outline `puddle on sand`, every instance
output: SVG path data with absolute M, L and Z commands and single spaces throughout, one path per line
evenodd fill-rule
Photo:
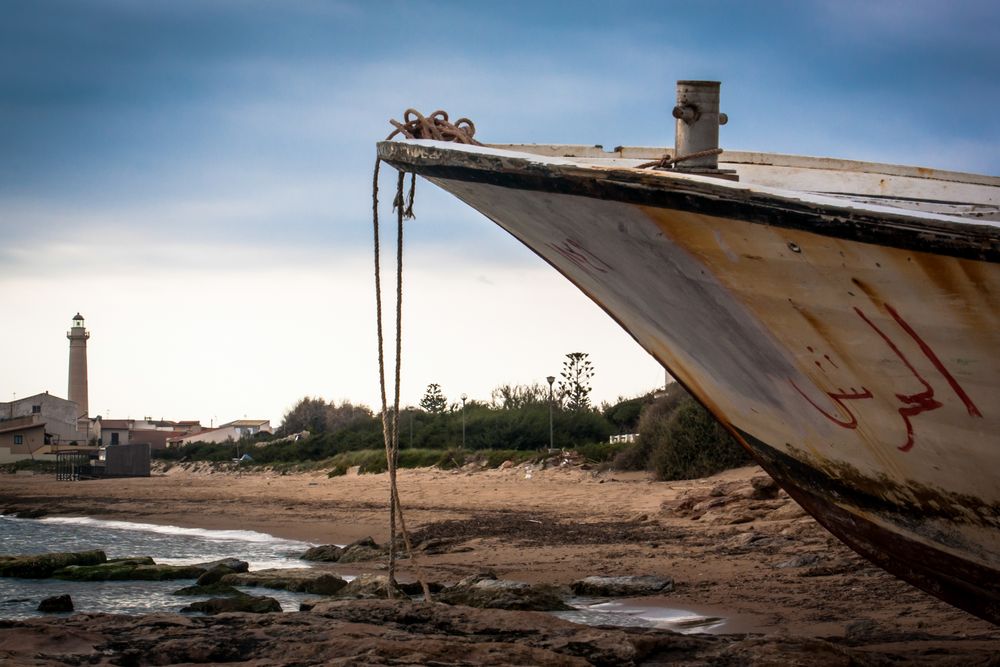
M 686 634 L 721 632 L 726 629 L 727 619 L 717 616 L 701 614 L 690 610 L 673 607 L 668 599 L 660 598 L 627 598 L 615 600 L 609 600 L 605 598 L 572 598 L 567 602 L 575 609 L 571 611 L 553 612 L 556 616 L 572 622 L 589 625 L 599 625 L 659 628 Z

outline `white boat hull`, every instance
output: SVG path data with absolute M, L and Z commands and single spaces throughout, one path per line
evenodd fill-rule
M 995 245 L 983 247 L 995 228 L 889 212 L 880 223 L 879 206 L 856 214 L 773 197 L 745 187 L 705 184 L 709 179 L 660 179 L 543 161 L 492 158 L 472 149 L 456 150 L 418 142 L 380 144 L 380 154 L 396 167 L 421 174 L 492 219 L 576 284 L 652 354 L 713 413 L 798 502 L 841 539 L 874 562 L 951 603 L 1000 623 L 1000 405 L 996 399 L 1000 372 L 1000 280 Z M 755 198 L 764 204 L 741 208 L 740 203 Z

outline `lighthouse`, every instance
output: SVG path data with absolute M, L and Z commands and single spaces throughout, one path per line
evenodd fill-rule
M 68 399 L 77 404 L 77 417 L 78 423 L 85 423 L 89 420 L 88 397 L 87 342 L 91 334 L 85 329 L 83 318 L 78 312 L 72 321 L 72 328 L 66 333 L 70 343 L 68 385 Z

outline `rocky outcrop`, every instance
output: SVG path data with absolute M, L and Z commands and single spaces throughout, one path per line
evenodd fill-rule
M 338 560 L 339 563 L 346 563 L 363 562 L 385 558 L 388 552 L 388 547 L 378 545 L 371 537 L 367 537 L 346 546 L 343 551 Z
M 750 483 L 753 490 L 750 496 L 753 499 L 760 500 L 777 499 L 781 491 L 780 487 L 774 479 L 766 475 L 752 477 Z
M 158 581 L 186 579 L 196 579 L 205 573 L 205 568 L 198 565 L 181 566 L 152 563 L 152 559 L 133 559 L 110 560 L 98 565 L 75 565 L 64 568 L 53 573 L 53 578 L 75 581 L 98 581 L 131 580 Z
M 570 587 L 575 594 L 584 596 L 605 597 L 626 597 L 652 595 L 669 592 L 674 589 L 674 584 L 671 578 L 655 576 L 591 576 L 571 583 Z
M 759 475 L 747 480 L 724 481 L 716 484 L 710 489 L 696 486 L 681 493 L 676 497 L 665 500 L 661 505 L 663 515 L 689 519 L 715 525 L 736 525 L 752 523 L 760 520 L 771 521 L 803 515 L 798 507 L 771 477 L 764 475 Z
M 391 597 L 400 598 L 408 596 L 398 584 L 391 587 L 387 575 L 363 574 L 349 582 L 343 589 L 338 592 L 338 597 L 362 599 L 386 599 Z M 389 594 L 392 589 L 392 595 Z
M 335 545 L 322 545 L 310 548 L 300 556 L 301 559 L 318 562 L 332 562 L 347 563 L 364 562 L 384 558 L 388 552 L 388 547 L 377 544 L 372 537 L 365 537 L 343 547 Z
M 220 582 L 223 577 L 229 574 L 243 573 L 248 571 L 249 567 L 247 562 L 234 559 L 223 559 L 225 560 L 203 564 L 210 567 L 198 578 L 196 583 L 201 586 L 208 586 Z
M 224 558 L 218 560 L 206 562 L 198 563 L 194 565 L 207 571 L 218 568 L 224 568 L 236 573 L 248 572 L 249 568 L 249 562 L 235 558 Z
M 43 599 L 37 607 L 37 611 L 44 613 L 64 613 L 73 611 L 74 608 L 71 596 L 67 594 L 53 596 Z
M 309 561 L 320 562 L 337 562 L 345 549 L 336 545 L 321 545 L 312 547 L 300 556 L 301 559 Z
M 497 609 L 527 611 L 561 611 L 573 609 L 563 601 L 564 593 L 559 587 L 546 584 L 533 584 L 497 579 L 493 574 L 479 574 L 463 579 L 453 586 L 445 589 L 435 597 L 438 601 L 454 605 L 462 605 L 486 609 Z
M 446 664 L 455 666 L 528 664 L 537 666 L 672 664 L 695 665 L 766 665 L 855 666 L 941 663 L 943 657 L 956 664 L 993 664 L 996 644 L 985 634 L 973 641 L 942 635 L 886 635 L 869 638 L 865 647 L 834 637 L 825 640 L 790 636 L 686 635 L 650 628 L 596 628 L 572 623 L 547 614 L 479 609 L 397 600 L 334 600 L 315 603 L 312 612 L 279 614 L 230 614 L 223 617 L 158 614 L 139 616 L 76 613 L 67 617 L 15 620 L 0 622 L 0 655 L 5 666 L 76 665 L 250 664 L 275 666 L 343 664 L 386 665 Z
M 280 603 L 273 598 L 264 596 L 254 596 L 243 594 L 230 597 L 213 598 L 203 601 L 195 602 L 181 609 L 182 613 L 200 612 L 209 615 L 234 612 L 255 613 L 273 613 L 282 611 Z
M 208 586 L 218 583 L 224 576 L 237 573 L 235 571 L 227 567 L 218 566 L 209 569 L 200 576 L 198 578 L 196 582 L 198 586 Z
M 93 565 L 70 565 L 51 573 L 52 578 L 76 581 L 98 581 L 131 580 L 159 581 L 189 579 L 199 579 L 209 572 L 218 572 L 217 581 L 227 574 L 248 571 L 248 562 L 230 558 L 190 565 L 178 565 L 158 564 L 150 557 L 132 557 L 106 560 Z
M 331 573 L 320 570 L 305 568 L 294 568 L 292 569 L 268 569 L 251 572 L 229 574 L 222 577 L 219 583 L 235 586 L 261 587 L 320 595 L 334 595 L 348 584 L 345 580 Z
M 107 561 L 106 554 L 98 549 L 94 551 L 57 553 L 11 556 L 0 556 L 0 577 L 43 578 L 47 578 L 57 571 L 70 566 L 93 566 Z
M 370 537 L 362 537 L 359 541 L 352 542 L 345 547 L 339 547 L 335 544 L 325 544 L 307 549 L 305 553 L 298 557 L 304 560 L 327 563 L 360 563 L 385 557 L 389 552 L 389 548 L 381 545 Z

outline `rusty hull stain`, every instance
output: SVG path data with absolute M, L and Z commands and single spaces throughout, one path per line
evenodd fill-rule
M 995 529 L 1000 527 L 1000 504 L 986 502 L 972 495 L 950 492 L 925 484 L 910 480 L 899 482 L 881 473 L 871 478 L 849 464 L 841 461 L 820 460 L 793 445 L 786 443 L 785 447 L 803 464 L 817 471 L 830 480 L 831 493 L 842 499 L 868 511 L 879 513 L 893 513 L 900 517 L 919 515 L 930 519 L 937 518 L 960 524 L 976 525 Z

